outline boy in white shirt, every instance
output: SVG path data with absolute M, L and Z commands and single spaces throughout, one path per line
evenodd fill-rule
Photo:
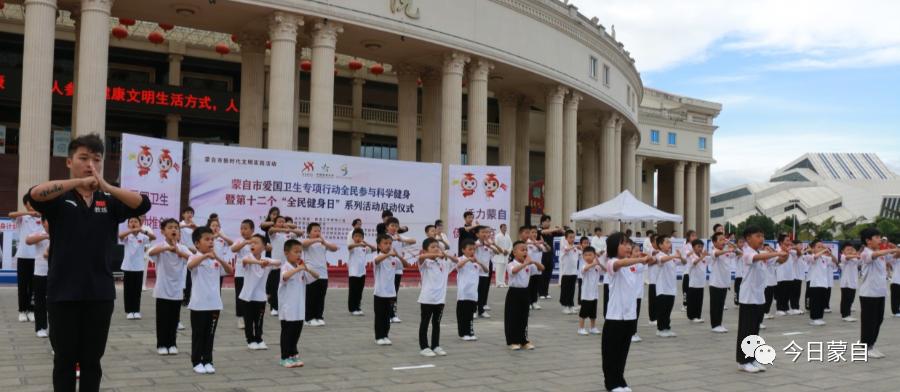
M 528 229 L 527 248 L 527 254 L 530 259 L 542 262 L 543 254 L 546 250 L 546 245 L 544 241 L 538 238 L 538 230 L 536 226 L 532 226 Z M 542 273 L 543 269 L 539 270 L 535 268 L 530 269 L 531 276 L 528 287 L 531 301 L 530 309 L 538 310 L 543 309 L 538 302 L 539 296 L 539 288 L 543 281 Z
M 320 224 L 316 222 L 310 222 L 307 227 L 307 232 L 308 238 L 302 241 L 303 251 L 303 257 L 309 268 L 317 273 L 318 277 L 315 281 L 309 284 L 307 288 L 306 305 L 306 319 L 307 325 L 314 326 L 325 326 L 324 318 L 325 298 L 327 293 L 328 283 L 328 266 L 326 253 L 337 251 L 338 246 L 327 241 L 322 237 Z
M 419 329 L 420 354 L 425 357 L 444 356 L 448 354 L 440 347 L 440 324 L 445 304 L 448 277 L 453 269 L 456 258 L 448 255 L 434 238 L 427 238 L 423 241 L 422 252 L 418 258 L 417 265 L 420 272 L 422 286 L 418 300 L 421 310 L 421 317 Z M 427 336 L 429 322 L 432 324 L 432 337 L 430 345 Z
M 583 256 L 583 253 L 586 248 L 590 247 L 590 241 L 588 237 L 584 236 L 580 238 L 577 248 L 578 255 L 577 276 L 577 297 L 578 309 L 579 311 L 582 304 L 581 294 L 583 285 L 583 269 L 586 263 Z M 595 250 L 595 258 L 599 259 L 600 255 L 596 253 L 596 248 Z M 603 273 L 601 272 L 598 282 L 602 279 Z
M 702 312 L 704 292 L 706 281 L 706 270 L 707 264 L 706 259 L 707 253 L 704 248 L 704 242 L 698 239 L 694 239 L 691 244 L 693 250 L 692 254 L 688 257 L 688 283 L 689 281 L 687 296 L 688 301 L 687 314 L 688 319 L 695 323 L 703 323 Z
M 810 325 L 815 326 L 821 326 L 826 324 L 823 319 L 826 300 L 826 292 L 828 285 L 832 283 L 832 278 L 829 274 L 830 270 L 829 265 L 837 263 L 837 258 L 831 254 L 830 249 L 825 246 L 820 240 L 816 239 L 810 243 L 811 252 L 802 257 L 801 260 L 809 265 L 808 273 L 809 281 L 809 286 L 807 290 L 810 304 Z
M 374 296 L 374 324 L 376 345 L 391 345 L 392 343 L 388 337 L 390 326 L 391 310 L 397 294 L 394 282 L 395 271 L 408 265 L 403 256 L 392 247 L 392 238 L 387 234 L 380 234 L 377 238 L 378 254 L 373 258 L 375 283 Z
M 712 332 L 719 333 L 726 333 L 727 329 L 722 324 L 723 313 L 725 304 L 725 297 L 730 286 L 731 274 L 730 268 L 733 263 L 733 259 L 739 255 L 739 251 L 732 245 L 726 245 L 727 241 L 723 233 L 717 232 L 712 236 L 713 248 L 713 253 L 707 256 L 707 261 L 711 269 L 709 286 L 710 298 L 710 317 Z
M 188 249 L 191 254 L 195 253 L 196 250 L 192 241 L 192 231 L 198 227 L 193 220 L 195 213 L 194 208 L 187 206 L 181 210 L 181 222 L 179 222 L 179 227 L 180 233 L 178 238 L 181 245 Z M 182 270 L 183 288 L 184 293 L 182 305 L 186 307 L 188 304 L 190 299 L 192 282 L 188 277 L 187 269 Z M 179 320 L 178 328 L 179 330 L 184 329 Z
M 791 311 L 790 304 L 790 300 L 794 282 L 794 265 L 797 255 L 790 238 L 787 234 L 780 234 L 777 239 L 780 248 L 789 253 L 788 259 L 784 264 L 779 264 L 776 268 L 776 275 L 777 283 L 775 291 L 776 316 L 785 316 Z
M 386 232 L 392 239 L 392 248 L 398 256 L 404 255 L 404 249 L 407 245 L 415 244 L 415 239 L 403 236 L 399 234 L 400 228 L 399 220 L 392 216 L 386 219 Z M 398 297 L 399 290 L 405 266 L 410 266 L 413 264 L 397 263 L 396 265 L 394 281 L 395 293 L 395 297 L 392 303 L 390 318 L 390 323 L 398 323 L 402 322 L 397 313 Z
M 860 253 L 861 273 L 861 280 L 859 286 L 861 335 L 859 342 L 867 344 L 869 358 L 884 358 L 885 354 L 874 348 L 884 316 L 885 298 L 887 294 L 886 275 L 887 264 L 892 263 L 894 258 L 900 256 L 900 249 L 880 249 L 882 240 L 880 232 L 874 228 L 866 228 L 860 232 L 863 249 Z
M 254 234 L 251 238 L 251 254 L 239 261 L 244 265 L 244 285 L 239 296 L 241 300 L 245 302 L 244 315 L 245 326 L 244 330 L 249 350 L 264 350 L 268 348 L 262 338 L 266 299 L 266 287 L 268 276 L 273 267 L 280 267 L 281 262 L 275 259 L 262 256 L 266 249 L 266 238 L 260 234 Z
M 600 330 L 596 329 L 596 323 L 599 293 L 599 279 L 605 268 L 600 262 L 593 247 L 588 246 L 583 249 L 582 253 L 585 264 L 581 269 L 583 282 L 579 295 L 581 302 L 581 306 L 579 312 L 579 328 L 577 333 L 580 335 L 596 334 L 600 334 Z M 590 319 L 590 331 L 585 329 L 585 323 L 586 319 Z
M 465 341 L 472 341 L 477 340 L 474 330 L 473 317 L 476 310 L 478 295 L 477 291 L 480 273 L 484 270 L 484 266 L 476 260 L 476 245 L 472 240 L 466 239 L 460 243 L 462 256 L 458 260 L 456 267 L 457 271 L 457 315 L 458 333 L 461 339 Z
M 672 244 L 668 235 L 659 234 L 655 236 L 657 252 L 654 258 L 655 262 L 651 264 L 656 266 L 657 271 L 655 275 L 656 279 L 656 318 L 657 336 L 666 338 L 671 337 L 675 337 L 678 335 L 671 330 L 671 315 L 674 305 L 677 283 L 676 263 L 685 264 L 685 261 L 678 250 L 672 255 Z
M 507 287 L 506 282 L 506 264 L 511 251 L 512 241 L 507 230 L 507 225 L 501 223 L 499 232 L 494 236 L 494 242 L 501 251 L 501 253 L 494 256 L 492 260 L 495 267 L 495 280 L 497 288 Z
M 244 267 L 242 260 L 252 254 L 251 247 L 251 240 L 255 227 L 254 221 L 245 218 L 241 223 L 240 228 L 240 233 L 241 239 L 233 243 L 230 249 L 234 255 L 233 260 L 235 261 L 234 268 L 235 272 L 234 275 L 235 315 L 238 319 L 237 324 L 238 329 L 244 329 L 245 325 L 244 320 L 244 314 L 246 302 L 238 298 L 241 292 L 244 284 Z
M 507 270 L 509 277 L 509 288 L 505 299 L 504 322 L 504 328 L 507 346 L 514 351 L 524 349 L 532 350 L 536 347 L 529 341 L 527 334 L 529 311 L 529 305 L 531 301 L 531 276 L 540 276 L 540 271 L 544 268 L 540 258 L 532 259 L 528 253 L 528 248 L 525 242 L 521 240 L 513 244 L 512 259 L 507 266 Z M 521 233 L 530 231 L 526 225 L 520 228 L 520 236 L 524 237 Z
M 192 232 L 193 241 L 198 252 L 190 258 L 186 268 L 191 272 L 192 288 L 192 297 L 188 306 L 191 316 L 192 340 L 192 347 L 191 360 L 194 372 L 200 374 L 210 374 L 215 373 L 212 356 L 215 333 L 220 313 L 223 307 L 220 288 L 220 278 L 223 272 L 228 275 L 233 272 L 232 266 L 217 255 L 214 248 L 214 232 L 207 226 L 197 228 Z
M 575 314 L 575 299 L 574 299 L 576 283 L 578 274 L 578 262 L 579 256 L 577 247 L 575 243 L 575 235 L 574 231 L 569 229 L 564 232 L 564 240 L 561 246 L 559 262 L 560 286 L 560 302 L 563 314 Z
M 15 220 L 18 233 L 19 243 L 14 257 L 17 259 L 16 269 L 17 281 L 18 303 L 18 321 L 23 322 L 34 321 L 34 316 L 32 305 L 33 290 L 32 286 L 34 271 L 34 261 L 36 257 L 34 246 L 28 245 L 25 239 L 30 235 L 40 231 L 41 227 L 41 215 L 33 209 L 27 197 L 23 197 L 23 204 L 27 210 L 23 212 L 10 212 L 9 217 Z
M 490 318 L 490 314 L 486 313 L 487 302 L 490 285 L 490 275 L 492 258 L 496 255 L 502 254 L 502 250 L 493 243 L 491 229 L 486 226 L 478 226 L 472 230 L 478 239 L 475 243 L 475 259 L 481 265 L 482 269 L 479 273 L 477 288 L 478 295 L 477 302 L 477 313 L 479 318 Z
M 191 257 L 191 251 L 178 241 L 180 227 L 178 221 L 170 218 L 163 221 L 160 225 L 165 241 L 156 245 L 148 253 L 156 268 L 156 283 L 154 288 L 153 295 L 156 299 L 156 315 L 157 347 L 159 355 L 174 355 L 178 353 L 176 342 L 177 331 L 180 320 L 180 308 L 184 298 L 184 284 L 183 273 L 186 269 L 187 260 Z
M 689 276 L 690 268 L 685 267 L 682 272 L 682 311 L 686 311 L 687 309 L 689 299 L 690 275 Z M 696 232 L 693 230 L 688 230 L 686 233 L 686 240 L 684 246 L 682 247 L 681 254 L 688 262 L 690 267 L 690 257 L 693 253 L 693 246 L 692 244 L 694 240 L 698 239 Z
M 26 244 L 35 248 L 34 273 L 32 284 L 33 292 L 35 331 L 37 337 L 44 338 L 48 338 L 47 299 L 46 291 L 47 285 L 47 275 L 49 267 L 48 262 L 48 254 L 50 242 L 49 235 L 48 220 L 41 219 L 42 229 L 29 235 L 24 241 Z
M 858 319 L 851 317 L 851 308 L 854 301 L 859 279 L 859 256 L 855 248 L 852 243 L 847 242 L 841 245 L 842 250 L 841 255 L 840 267 L 841 273 L 840 277 L 841 297 L 840 309 L 842 320 L 846 322 L 854 322 Z
M 317 272 L 309 267 L 301 258 L 302 245 L 299 241 L 292 239 L 285 242 L 283 249 L 286 262 L 281 265 L 280 272 L 280 279 L 278 292 L 280 309 L 279 316 L 281 327 L 280 343 L 281 349 L 281 355 L 280 366 L 287 368 L 303 367 L 304 363 L 299 358 L 299 353 L 297 347 L 306 315 L 306 299 L 307 285 L 316 280 L 319 276 Z
M 364 231 L 360 228 L 353 230 L 351 242 L 348 246 L 349 255 L 348 260 L 348 311 L 355 316 L 361 316 L 364 314 L 361 308 L 361 299 L 364 287 L 366 276 L 366 270 L 368 263 L 368 254 L 376 250 L 374 246 L 364 241 Z
M 297 239 L 302 237 L 304 233 L 295 225 L 290 217 L 282 216 L 275 217 L 275 224 L 267 231 L 271 242 L 271 258 L 277 260 L 281 263 L 285 263 L 285 257 L 283 249 L 285 242 L 290 239 Z M 273 317 L 278 315 L 278 298 L 277 291 L 280 280 L 280 276 L 279 271 L 274 269 L 269 272 L 266 283 L 266 295 L 271 309 L 270 313 Z
M 124 246 L 124 255 L 121 267 L 124 277 L 123 282 L 124 310 L 128 320 L 142 319 L 140 311 L 141 296 L 143 277 L 146 266 L 145 249 L 149 242 L 155 241 L 156 237 L 151 230 L 145 230 L 139 217 L 128 218 L 127 224 L 128 230 L 121 232 L 119 238 Z

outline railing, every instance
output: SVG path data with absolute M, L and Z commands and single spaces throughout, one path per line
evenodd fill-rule
M 386 124 L 398 124 L 398 118 L 397 111 L 386 110 L 382 109 L 368 108 L 364 107 L 362 111 L 362 118 L 363 120 Z
M 398 115 L 397 111 L 363 107 L 362 112 L 362 119 L 370 122 L 389 125 L 396 125 L 398 121 Z M 344 119 L 353 119 L 353 106 L 334 104 L 334 117 Z M 499 137 L 499 123 L 489 122 L 487 125 L 487 135 L 492 136 Z M 299 104 L 299 109 L 301 114 L 309 115 L 310 110 L 310 102 L 306 100 L 301 100 Z M 417 114 L 417 124 L 419 127 L 423 126 L 423 118 L 421 114 Z M 462 131 L 467 130 L 467 120 L 463 118 L 462 123 Z
M 663 109 L 645 108 L 641 107 L 639 115 L 658 118 L 676 121 L 687 121 L 687 116 L 682 113 L 673 112 Z
M 352 106 L 346 105 L 342 105 L 334 104 L 334 117 L 341 118 L 353 118 L 353 110 Z

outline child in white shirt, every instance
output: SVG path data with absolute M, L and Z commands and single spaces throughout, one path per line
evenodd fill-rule
M 220 278 L 223 272 L 227 274 L 234 272 L 231 264 L 220 258 L 215 252 L 214 239 L 216 234 L 207 226 L 196 228 L 192 233 L 192 237 L 197 253 L 190 258 L 186 268 L 191 272 L 192 288 L 192 296 L 188 306 L 191 316 L 192 340 L 192 347 L 191 360 L 194 372 L 200 374 L 210 374 L 215 373 L 212 356 L 215 333 L 220 313 L 223 307 L 220 288 Z
M 399 234 L 400 225 L 399 221 L 396 217 L 390 216 L 386 221 L 386 232 L 392 239 L 392 248 L 398 256 L 404 254 L 404 246 L 416 243 L 415 239 L 406 237 Z M 398 298 L 396 294 L 398 294 L 404 270 L 403 267 L 411 264 L 398 263 L 394 272 L 395 274 L 394 280 L 395 294 L 390 313 L 390 323 L 399 323 L 403 321 L 397 315 Z
M 859 279 L 859 256 L 856 249 L 852 243 L 847 242 L 842 245 L 840 267 L 841 273 L 840 277 L 841 299 L 840 309 L 842 320 L 846 322 L 854 322 L 858 320 L 851 316 L 851 308 L 854 301 Z
M 280 366 L 287 368 L 303 367 L 304 363 L 299 359 L 298 344 L 306 314 L 306 299 L 307 285 L 316 280 L 319 276 L 317 272 L 309 267 L 301 258 L 302 245 L 299 241 L 291 239 L 285 242 L 283 249 L 285 256 L 286 262 L 281 265 L 280 273 L 281 277 L 278 292 L 280 309 L 279 316 L 281 327 L 280 343 L 281 347 L 281 357 Z
M 279 216 L 275 218 L 275 224 L 268 229 L 268 236 L 271 242 L 271 258 L 283 263 L 285 259 L 283 248 L 285 242 L 290 239 L 297 239 L 302 237 L 304 233 L 293 222 L 292 218 L 284 216 Z M 277 291 L 280 280 L 280 274 L 278 270 L 273 269 L 269 271 L 266 283 L 265 291 L 271 310 L 270 314 L 273 316 L 278 316 L 278 300 Z M 324 277 L 327 278 L 327 271 Z
M 588 246 L 583 249 L 584 265 L 581 269 L 583 282 L 579 295 L 581 299 L 581 307 L 579 311 L 579 326 L 578 335 L 600 334 L 600 330 L 596 329 L 596 325 L 599 291 L 599 279 L 605 268 L 601 263 L 593 247 Z M 585 329 L 585 321 L 590 318 L 590 331 Z
M 563 314 L 575 314 L 575 290 L 578 273 L 578 264 L 579 256 L 577 247 L 575 243 L 575 234 L 573 230 L 566 230 L 564 236 L 564 240 L 561 246 L 560 253 L 559 271 L 560 277 L 560 302 Z
M 49 244 L 50 246 L 49 236 L 48 219 L 41 220 L 42 228 L 38 231 L 31 234 L 26 237 L 24 242 L 28 245 L 33 246 L 35 251 L 34 268 L 34 273 L 32 285 L 34 308 L 33 312 L 34 316 L 36 336 L 42 338 L 48 338 L 47 323 L 47 298 L 46 294 L 47 280 L 47 274 L 49 269 L 48 260 Z
M 450 273 L 453 269 L 455 257 L 449 256 L 441 247 L 438 241 L 433 238 L 427 238 L 423 241 L 422 252 L 418 258 L 417 265 L 420 272 L 422 286 L 418 300 L 421 310 L 421 318 L 419 328 L 420 355 L 427 357 L 432 357 L 437 355 L 444 356 L 448 354 L 440 347 L 440 325 L 446 298 L 447 282 Z M 427 336 L 429 322 L 432 324 L 432 337 L 430 345 Z
M 507 271 L 509 279 L 509 288 L 505 299 L 504 322 L 505 339 L 509 349 L 516 351 L 523 349 L 535 349 L 534 344 L 529 341 L 527 334 L 529 311 L 531 302 L 530 281 L 536 270 L 538 276 L 544 268 L 540 258 L 532 259 L 529 255 L 528 246 L 525 241 L 520 240 L 513 243 L 512 259 L 507 265 Z M 527 225 L 520 229 L 520 238 L 525 237 L 529 231 Z
M 321 228 L 319 224 L 315 222 L 310 222 L 307 227 L 307 232 L 308 238 L 302 241 L 303 251 L 303 257 L 308 267 L 317 273 L 318 278 L 307 286 L 306 306 L 306 319 L 307 325 L 314 326 L 325 326 L 324 315 L 325 299 L 328 286 L 328 265 L 326 256 L 326 252 L 332 252 L 337 251 L 338 246 L 325 240 L 321 235 Z
M 165 241 L 156 245 L 149 251 L 149 255 L 156 267 L 156 283 L 154 288 L 153 295 L 156 299 L 156 313 L 157 347 L 159 355 L 174 355 L 178 353 L 176 342 L 177 329 L 180 322 L 180 308 L 184 299 L 184 272 L 186 268 L 187 261 L 191 256 L 191 251 L 178 241 L 180 228 L 178 221 L 170 218 L 163 221 L 160 225 Z
M 351 241 L 348 245 L 348 250 L 349 254 L 347 266 L 348 270 L 348 311 L 354 316 L 362 316 L 364 313 L 361 308 L 361 300 L 366 278 L 366 270 L 368 263 L 368 254 L 376 250 L 374 246 L 364 241 L 364 232 L 361 228 L 353 229 Z
M 141 319 L 140 306 L 143 277 L 146 266 L 145 251 L 148 244 L 157 239 L 152 231 L 143 227 L 140 218 L 133 217 L 127 220 L 128 230 L 121 232 L 119 238 L 124 246 L 124 255 L 121 269 L 124 275 L 123 285 L 124 301 L 124 308 L 128 320 Z
M 262 256 L 266 248 L 266 238 L 260 234 L 254 234 L 251 239 L 251 254 L 239 261 L 244 264 L 244 285 L 239 296 L 241 300 L 245 301 L 244 318 L 245 326 L 244 330 L 249 350 L 264 350 L 268 348 L 262 338 L 266 299 L 266 285 L 269 274 L 272 269 L 281 265 L 280 261 Z
M 378 254 L 373 258 L 375 283 L 374 298 L 374 321 L 376 345 L 391 345 L 392 343 L 388 337 L 390 326 L 390 313 L 397 294 L 393 281 L 397 269 L 408 265 L 404 258 L 392 246 L 392 238 L 387 234 L 380 234 L 377 238 Z
M 859 342 L 866 344 L 868 348 L 868 358 L 884 358 L 884 354 L 875 348 L 876 342 L 884 315 L 885 301 L 887 291 L 886 278 L 887 264 L 892 263 L 895 257 L 900 257 L 900 249 L 896 248 L 880 249 L 882 241 L 881 233 L 876 228 L 866 228 L 861 231 L 861 240 L 863 244 L 863 249 L 860 253 L 860 262 L 862 267 L 859 288 L 861 328 L 861 335 Z
M 252 254 L 251 249 L 251 239 L 253 234 L 255 225 L 253 221 L 249 219 L 244 219 L 240 226 L 240 233 L 241 239 L 232 244 L 230 250 L 234 256 L 234 271 L 235 315 L 238 319 L 237 325 L 238 329 L 244 329 L 245 325 L 244 320 L 244 314 L 246 302 L 238 298 L 241 292 L 244 284 L 244 267 L 242 260 Z
M 476 244 L 470 239 L 466 239 L 460 243 L 462 255 L 456 264 L 457 273 L 457 314 L 458 334 L 463 341 L 472 341 L 477 340 L 474 331 L 473 316 L 476 311 L 478 295 L 477 291 L 479 279 L 479 275 L 485 267 L 475 259 L 475 254 Z

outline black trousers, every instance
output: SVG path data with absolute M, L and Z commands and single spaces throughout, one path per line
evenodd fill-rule
M 318 320 L 323 318 L 325 303 L 325 298 L 327 293 L 328 279 L 318 279 L 307 285 L 306 289 L 305 308 L 305 317 L 306 321 Z
M 656 303 L 657 299 L 656 290 L 656 284 L 648 284 L 648 317 L 651 322 L 657 321 L 657 316 Z
M 17 268 L 16 273 L 17 277 L 18 297 L 18 312 L 26 312 L 34 310 L 31 302 L 33 295 L 33 290 L 32 285 L 34 273 L 34 259 L 30 258 L 17 258 Z
M 709 287 L 710 297 L 710 311 L 709 309 L 711 327 L 714 328 L 722 325 L 725 300 L 728 290 L 727 288 L 720 288 L 711 286 Z
M 636 319 L 629 321 L 633 323 L 633 329 L 636 335 L 638 320 L 640 317 L 641 304 L 642 300 L 641 298 L 637 298 L 636 303 Z
M 529 290 L 526 288 L 510 287 L 507 291 L 504 310 L 504 329 L 507 345 L 517 344 L 522 345 L 528 343 L 527 331 L 528 323 L 530 298 L 529 297 Z
M 484 307 L 487 303 L 490 284 L 490 276 L 481 276 L 479 278 L 477 290 L 478 297 L 477 304 L 477 310 L 479 315 L 482 315 L 484 312 Z
M 582 278 L 577 278 L 577 290 L 575 294 L 576 299 L 579 306 L 581 306 L 583 301 L 582 301 L 581 297 L 582 287 L 583 281 L 582 283 Z
M 866 297 L 860 296 L 860 321 L 861 333 L 860 342 L 867 344 L 869 349 L 872 349 L 875 345 L 884 317 L 885 301 L 885 297 Z
M 189 303 L 192 289 L 192 280 L 189 273 L 187 275 L 186 273 L 185 283 L 185 287 L 183 291 L 183 295 L 182 306 L 187 307 Z
M 266 293 L 269 305 L 271 309 L 276 310 L 278 309 L 278 288 L 280 277 L 280 270 L 276 269 L 270 271 L 266 281 Z
M 384 297 L 374 296 L 374 322 L 375 336 L 376 340 L 388 337 L 390 326 L 391 311 L 395 298 L 393 297 Z
M 742 304 L 739 305 L 738 327 L 736 345 L 736 360 L 738 364 L 745 364 L 753 362 L 754 357 L 745 357 L 741 349 L 741 343 L 747 336 L 754 335 L 758 335 L 759 331 L 759 327 L 763 319 L 763 304 Z
M 234 279 L 235 291 L 234 289 L 235 301 L 235 313 L 236 317 L 242 318 L 244 313 L 246 302 L 238 298 L 243 287 L 244 281 L 244 277 L 235 277 Z
M 810 301 L 810 281 L 806 281 L 806 289 L 804 293 L 804 306 L 807 311 L 809 311 L 811 306 Z
M 657 331 L 663 331 L 671 329 L 671 314 L 674 306 L 675 296 L 673 295 L 657 295 L 655 301 L 655 306 L 657 326 Z
M 157 348 L 163 348 L 176 347 L 177 326 L 180 320 L 180 312 L 181 300 L 171 300 L 156 298 L 156 324 Z
M 55 391 L 75 391 L 76 381 L 75 365 L 80 364 L 80 377 L 79 386 L 81 391 L 99 391 L 102 375 L 101 360 L 105 351 L 114 302 L 115 301 L 86 301 L 54 302 L 48 304 L 50 341 L 54 351 L 53 368 L 53 385 Z
M 298 349 L 298 345 L 303 325 L 303 321 L 291 321 L 281 320 L 281 331 L 280 335 L 281 357 L 282 360 L 290 358 L 299 354 Z
M 364 276 L 356 277 L 352 276 L 348 277 L 348 312 L 361 311 L 361 301 L 366 277 Z
M 692 320 L 696 319 L 700 319 L 702 315 L 702 310 L 704 294 L 704 288 L 697 288 L 689 287 L 687 293 L 687 315 L 688 319 Z
M 603 284 L 603 310 L 604 320 L 606 317 L 608 307 L 609 295 L 609 285 L 607 284 Z
M 539 292 L 539 287 L 543 278 L 541 275 L 532 275 L 529 279 L 529 283 L 527 288 L 530 304 L 534 304 L 538 302 Z
M 144 271 L 123 271 L 124 276 L 123 281 L 123 285 L 124 309 L 125 313 L 135 313 L 140 312 L 140 305 Z
M 682 306 L 687 307 L 689 294 L 688 295 L 689 289 L 689 275 L 685 274 L 683 275 L 682 276 Z
M 265 308 L 266 302 L 262 301 L 250 301 L 245 302 L 243 319 L 244 317 L 245 325 L 244 332 L 247 343 L 259 343 L 263 341 L 262 337 L 263 329 L 263 323 L 265 316 Z
M 792 288 L 793 284 L 793 280 L 789 281 L 778 281 L 775 291 L 776 310 L 786 312 L 790 309 L 790 295 Z
M 552 280 L 553 269 L 555 264 L 553 257 L 553 252 L 547 252 L 542 254 L 542 262 L 544 269 L 541 274 L 542 279 L 539 283 L 538 291 L 540 296 L 549 296 L 549 287 Z
M 896 284 L 892 283 L 890 286 L 891 301 L 890 304 L 891 314 L 896 314 L 900 313 L 900 284 Z M 900 271 L 895 271 L 895 273 L 900 273 Z
M 597 300 L 583 300 L 581 307 L 579 311 L 579 317 L 582 319 L 587 319 L 596 320 L 597 316 Z
M 609 390 L 627 386 L 627 382 L 624 378 L 624 373 L 625 369 L 632 336 L 635 332 L 636 320 L 606 320 L 603 326 L 601 338 L 602 368 L 603 369 L 605 389 Z
M 771 309 L 771 306 L 773 302 L 774 293 L 777 286 L 767 286 L 764 290 L 764 297 L 765 301 L 764 305 L 763 310 L 764 315 L 769 313 Z
M 395 275 L 394 284 L 395 288 L 395 292 L 397 295 L 393 300 L 389 313 L 389 319 L 392 318 L 397 317 L 397 301 L 399 297 L 399 292 L 400 284 L 402 279 L 402 275 Z
M 192 310 L 190 315 L 192 331 L 192 344 L 191 359 L 193 367 L 199 364 L 213 364 L 213 349 L 215 332 L 220 314 L 220 310 L 202 311 L 196 311 Z
M 460 337 L 467 336 L 475 336 L 474 330 L 473 315 L 476 310 L 477 301 L 465 300 L 458 300 L 457 302 L 456 313 L 458 329 L 458 333 Z
M 826 288 L 825 301 L 825 309 L 831 310 L 830 304 L 832 288 L 830 285 Z M 833 284 L 832 279 L 829 279 L 829 284 Z
M 803 280 L 793 280 L 793 283 L 791 287 L 790 296 L 790 308 L 796 310 L 800 310 L 799 302 L 801 294 L 802 288 Z
M 736 277 L 734 281 L 734 291 L 733 302 L 735 306 L 739 306 L 739 298 L 740 286 L 742 282 L 742 277 Z
M 47 329 L 47 297 L 46 293 L 47 283 L 47 276 L 39 276 L 35 275 L 32 282 L 33 292 L 34 313 L 35 323 L 34 327 L 36 332 L 43 329 Z
M 813 320 L 822 319 L 824 315 L 825 303 L 826 288 L 822 287 L 811 287 L 807 289 L 810 306 L 810 319 Z
M 576 275 L 565 275 L 560 278 L 560 297 L 559 301 L 562 307 L 574 307 L 575 303 L 575 289 L 576 285 L 577 277 Z
M 440 325 L 444 307 L 444 304 L 420 304 L 421 310 L 421 318 L 419 328 L 419 337 L 420 349 L 430 348 L 433 349 L 440 346 Z M 431 345 L 428 344 L 427 334 L 429 321 L 432 326 Z
M 841 288 L 841 300 L 840 309 L 841 317 L 844 318 L 849 317 L 851 313 L 851 307 L 853 303 L 855 298 L 856 290 L 851 288 Z M 892 292 L 892 299 L 893 297 L 893 290 Z

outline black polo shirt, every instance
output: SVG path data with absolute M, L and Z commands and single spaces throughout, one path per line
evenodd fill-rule
M 462 245 L 465 240 L 469 239 L 473 241 L 477 241 L 477 237 L 472 231 L 468 230 L 464 227 L 457 228 L 458 242 L 458 254 L 462 256 Z
M 42 217 L 48 220 L 50 240 L 47 281 L 47 302 L 80 301 L 111 301 L 115 299 L 115 287 L 112 272 L 113 260 L 109 252 L 116 243 L 118 224 L 130 218 L 142 215 L 149 211 L 151 206 L 149 198 L 143 194 L 141 205 L 134 209 L 128 207 L 108 193 L 95 190 L 92 204 L 87 206 L 82 197 L 72 190 L 52 200 L 41 202 L 31 199 L 29 190 L 28 199 L 34 209 L 41 213 Z

